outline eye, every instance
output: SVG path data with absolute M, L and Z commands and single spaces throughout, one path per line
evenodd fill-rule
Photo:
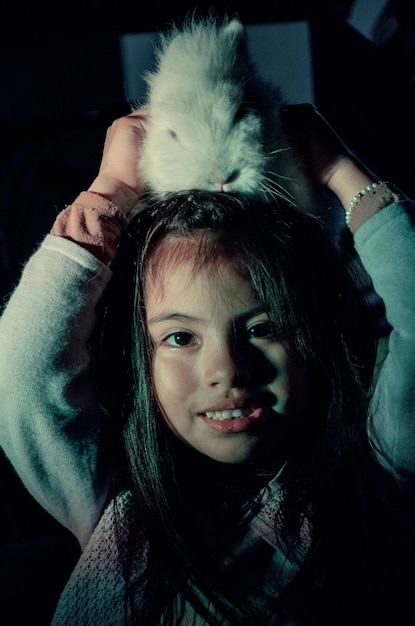
M 234 118 L 234 123 L 236 123 L 240 121 L 244 118 L 246 114 L 246 110 L 244 107 L 240 106 L 235 113 Z
M 196 344 L 197 340 L 195 336 L 189 332 L 177 331 L 167 336 L 163 341 L 172 347 L 181 347 Z
M 247 329 L 247 332 L 249 339 L 268 338 L 275 338 L 275 328 L 273 323 L 269 320 L 263 320 L 265 321 L 258 322 L 254 324 Z
M 177 139 L 177 135 L 175 131 L 171 129 L 168 129 L 168 134 L 169 134 L 171 138 L 176 139 Z

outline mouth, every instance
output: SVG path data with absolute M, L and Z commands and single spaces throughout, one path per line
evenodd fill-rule
M 212 430 L 223 434 L 232 434 L 241 433 L 249 430 L 254 423 L 264 414 L 264 408 L 252 407 L 247 407 L 204 412 L 199 414 L 200 419 Z
M 216 411 L 207 411 L 201 414 L 204 417 L 217 421 L 222 421 L 236 419 L 240 419 L 252 414 L 253 411 L 253 407 L 249 407 L 240 409 L 240 408 L 228 410 Z

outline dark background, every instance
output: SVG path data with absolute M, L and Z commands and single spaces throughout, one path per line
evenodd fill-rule
M 315 104 L 362 159 L 384 179 L 392 181 L 415 198 L 414 138 L 415 66 L 414 8 L 407 2 L 385 2 L 369 38 L 348 20 L 355 3 L 331 0 L 312 2 L 293 0 L 242 2 L 128 2 L 121 0 L 117 2 L 70 2 L 57 5 L 16 2 L 8 6 L 0 25 L 0 298 L 5 298 L 20 274 L 22 264 L 49 228 L 56 213 L 89 184 L 96 172 L 106 128 L 115 117 L 129 111 L 130 104 L 125 97 L 118 37 L 124 33 L 161 31 L 197 8 L 201 13 L 209 8 L 231 15 L 237 14 L 246 25 L 279 22 L 306 21 L 310 28 Z M 11 611 L 11 617 L 0 616 L 2 625 L 47 624 L 60 590 L 78 554 L 76 545 L 72 538 L 33 501 L 20 484 L 6 460 L 0 457 L 2 500 L 0 520 L 0 592 L 2 612 Z

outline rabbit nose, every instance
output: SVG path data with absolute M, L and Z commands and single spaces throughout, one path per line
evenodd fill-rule
M 225 184 L 227 184 L 233 182 L 238 178 L 240 174 L 240 170 L 239 169 L 235 169 L 227 178 L 225 182 Z
M 223 179 L 219 184 L 220 188 L 222 192 L 226 192 L 226 186 L 236 181 L 238 178 L 240 174 L 240 169 L 236 169 L 233 171 L 224 178 Z

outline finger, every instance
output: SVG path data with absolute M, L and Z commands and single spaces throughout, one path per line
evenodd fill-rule
M 132 118 L 139 118 L 137 119 L 148 118 L 150 115 L 150 111 L 149 107 L 142 107 L 142 108 L 134 110 L 134 111 L 127 116 L 127 117 Z

